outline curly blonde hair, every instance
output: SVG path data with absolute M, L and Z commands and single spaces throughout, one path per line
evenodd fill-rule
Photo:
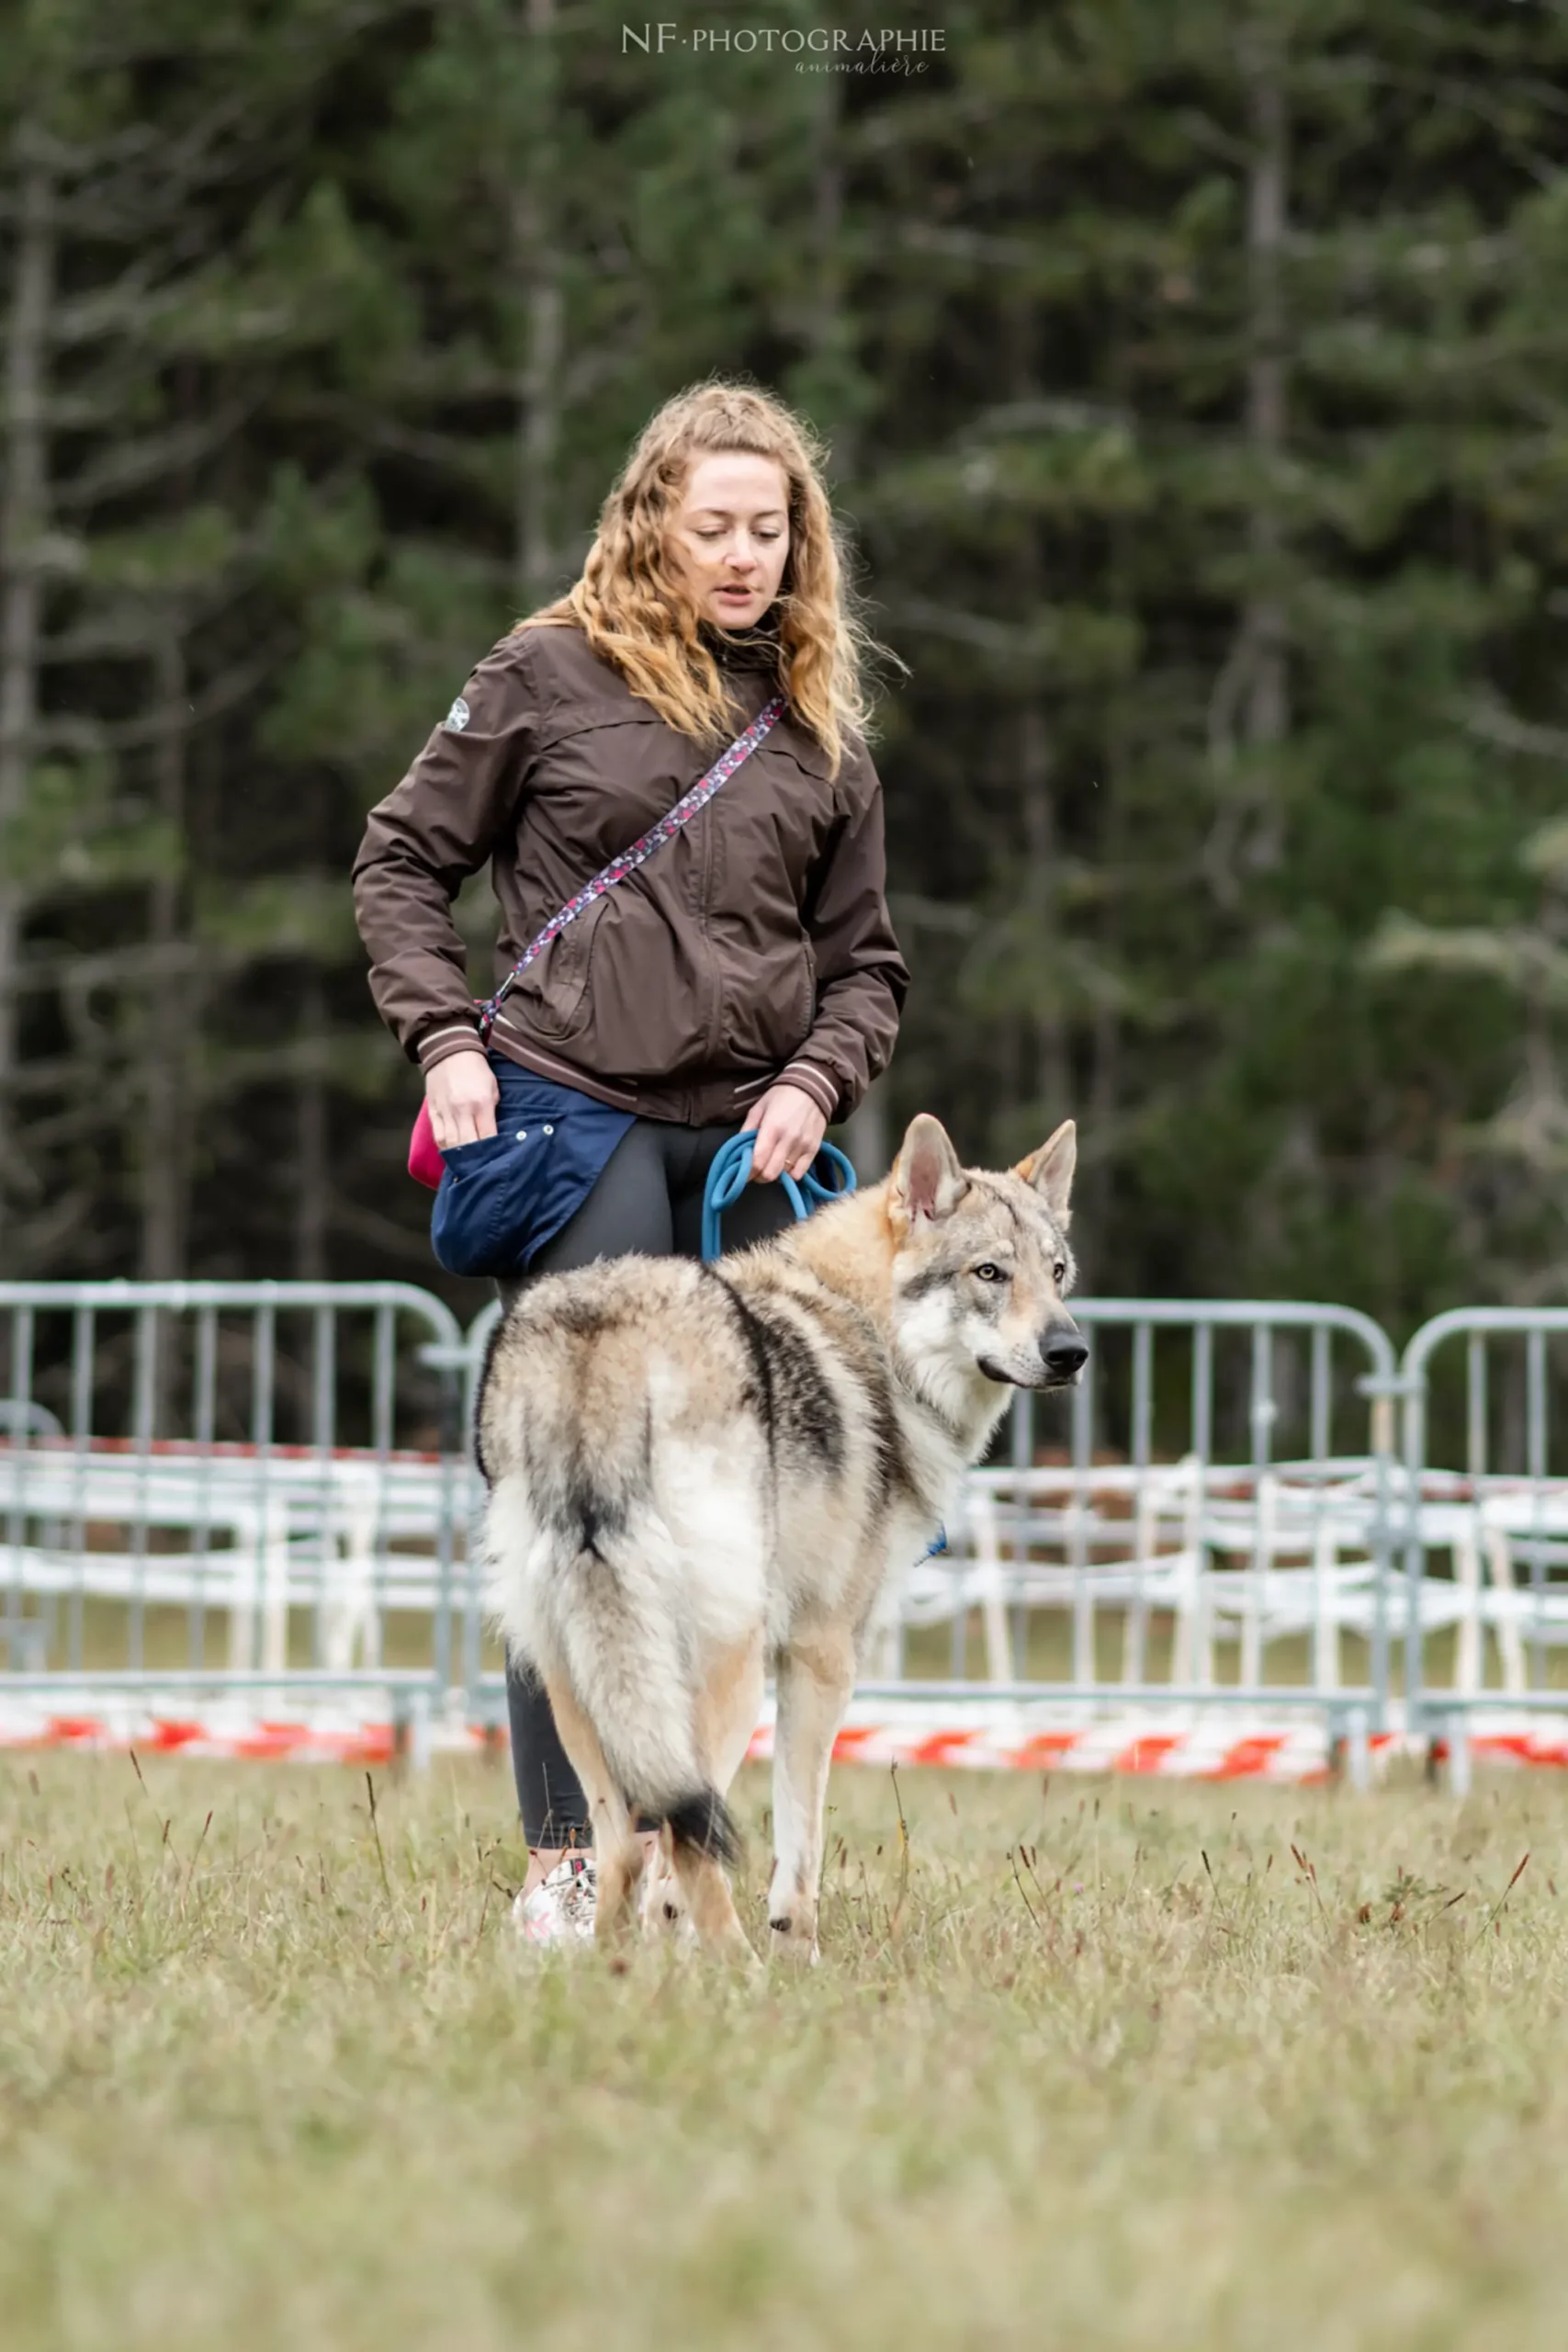
M 720 670 L 699 633 L 700 616 L 667 563 L 665 541 L 697 457 L 742 451 L 777 461 L 787 478 L 790 548 L 776 605 L 781 684 L 793 713 L 820 742 L 837 776 L 847 727 L 867 736 L 871 714 L 862 670 L 868 654 L 887 652 L 869 635 L 852 608 L 839 533 L 821 479 L 826 451 L 813 430 L 776 398 L 746 383 L 715 376 L 668 399 L 645 426 L 602 507 L 596 535 L 577 583 L 564 595 L 519 621 L 515 626 L 579 626 L 591 645 L 667 723 L 704 744 L 733 733 L 734 713 Z

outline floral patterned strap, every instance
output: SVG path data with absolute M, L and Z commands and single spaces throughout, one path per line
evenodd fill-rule
M 529 944 L 494 995 L 479 1006 L 480 1035 L 487 1037 L 503 1000 L 525 970 L 578 915 L 645 862 L 658 849 L 672 838 L 705 806 L 764 739 L 787 707 L 784 696 L 775 696 L 767 703 L 749 728 L 728 747 L 711 769 L 644 835 L 604 867 L 573 899 L 559 910 Z

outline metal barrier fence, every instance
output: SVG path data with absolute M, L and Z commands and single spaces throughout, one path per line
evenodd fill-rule
M 458 1548 L 468 1479 L 461 1411 L 463 1333 L 445 1304 L 410 1284 L 147 1283 L 0 1283 L 0 1667 L 6 1694 L 145 1690 L 245 1696 L 265 1706 L 286 1694 L 344 1701 L 372 1691 L 399 1713 L 426 1719 L 452 1687 Z
M 1441 1736 L 1461 1758 L 1482 1710 L 1528 1719 L 1568 1713 L 1568 1687 L 1553 1677 L 1556 1660 L 1568 1640 L 1568 1474 L 1551 1461 L 1555 1408 L 1568 1401 L 1568 1308 L 1464 1308 L 1434 1317 L 1415 1335 L 1402 1358 L 1403 1464 L 1394 1499 L 1408 1606 L 1403 1629 L 1406 1723 L 1416 1732 Z M 1449 1576 L 1434 1574 L 1434 1555 L 1448 1551 Z M 1529 1753 L 1528 1737 L 1508 1744 Z
M 863 1689 L 955 1698 L 982 1679 L 992 1695 L 1080 1711 L 1247 1711 L 1255 1716 L 1311 1707 L 1359 1747 L 1386 1716 L 1391 1618 L 1387 1491 L 1396 1359 L 1385 1334 L 1365 1316 L 1330 1306 L 1270 1302 L 1156 1302 L 1088 1299 L 1073 1308 L 1092 1346 L 1081 1385 L 1063 1399 L 1014 1398 L 1007 1465 L 984 1468 L 970 1478 L 949 1556 L 912 1566 L 884 1630 L 881 1674 Z M 930 1674 L 930 1628 L 945 1625 L 945 1674 Z
M 1396 1359 L 1379 1326 L 1350 1309 L 1301 1304 L 1090 1300 L 1074 1306 L 1092 1346 L 1082 1385 L 1060 1401 L 1017 1395 L 1005 1437 L 1011 1464 L 974 1474 L 942 1555 L 915 1562 L 887 1591 L 859 1696 L 945 1709 L 1010 1701 L 1090 1714 L 1110 1710 L 1318 1710 L 1359 1749 L 1386 1713 L 1389 1643 L 1386 1479 Z M 493 1724 L 504 1715 L 504 1682 L 480 1666 L 479 1596 L 471 1589 L 463 1636 L 470 1717 Z M 501 1308 L 490 1306 L 468 1329 L 469 1417 L 473 1385 Z
M 1462 1748 L 1479 1709 L 1568 1712 L 1555 1666 L 1568 1632 L 1568 1477 L 1551 1472 L 1552 1408 L 1568 1400 L 1568 1310 L 1460 1310 L 1424 1326 L 1400 1360 L 1374 1321 L 1333 1305 L 1089 1299 L 1074 1308 L 1092 1344 L 1082 1386 L 1061 1398 L 1016 1397 L 997 1458 L 969 1479 L 943 1555 L 912 1563 L 886 1594 L 861 1694 L 865 1702 L 954 1714 L 1011 1709 L 1071 1724 L 1132 1714 L 1156 1730 L 1194 1721 L 1310 1719 L 1344 1740 L 1353 1771 L 1394 1727 Z M 389 1713 L 419 1741 L 437 1720 L 466 1735 L 504 1717 L 500 1655 L 485 1627 L 476 1528 L 482 1495 L 469 1442 L 477 1382 L 499 1308 L 489 1306 L 465 1332 L 441 1301 L 409 1284 L 0 1284 L 0 1696 L 54 1709 L 154 1691 L 162 1703 Z

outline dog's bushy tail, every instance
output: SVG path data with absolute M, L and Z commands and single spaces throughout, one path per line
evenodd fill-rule
M 733 1862 L 740 1851 L 735 1824 L 696 1751 L 697 1690 L 684 1629 L 690 1608 L 677 1544 L 646 1491 L 622 1509 L 602 1511 L 589 1527 L 562 1523 L 565 1513 L 540 1507 L 538 1490 L 514 1473 L 498 1480 L 489 1506 L 493 1603 L 514 1652 L 566 1685 L 599 1743 L 612 1778 L 630 1805 L 669 1821 L 675 1844 Z
M 540 1612 L 578 1705 L 593 1727 L 611 1773 L 629 1804 L 668 1820 L 675 1844 L 732 1862 L 739 1859 L 739 1842 L 732 1817 L 696 1755 L 696 1702 L 690 1661 L 681 1637 L 682 1597 L 674 1583 L 675 1546 L 658 1512 L 645 1507 L 620 1536 L 603 1534 L 547 1572 L 550 1590 L 539 1594 Z
M 737 1826 L 722 1796 L 711 1788 L 705 1788 L 667 1810 L 666 1815 L 675 1846 L 714 1856 L 727 1864 L 735 1865 L 740 1859 L 741 1846 Z
M 660 1509 L 653 1480 L 651 1424 L 645 1367 L 635 1352 L 583 1351 L 547 1331 L 525 1351 L 513 1332 L 513 1411 L 497 1419 L 487 1532 L 492 1568 L 491 1604 L 514 1652 L 566 1685 L 597 1738 L 610 1774 L 628 1803 L 669 1821 L 677 1845 L 733 1860 L 739 1849 L 735 1826 L 697 1750 L 698 1690 L 691 1634 L 694 1600 L 691 1567 Z

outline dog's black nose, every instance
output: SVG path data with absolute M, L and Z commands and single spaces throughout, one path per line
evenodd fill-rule
M 1045 1369 L 1052 1379 L 1065 1381 L 1074 1377 L 1088 1359 L 1089 1351 L 1086 1344 L 1077 1336 L 1059 1335 L 1043 1341 L 1042 1355 Z

